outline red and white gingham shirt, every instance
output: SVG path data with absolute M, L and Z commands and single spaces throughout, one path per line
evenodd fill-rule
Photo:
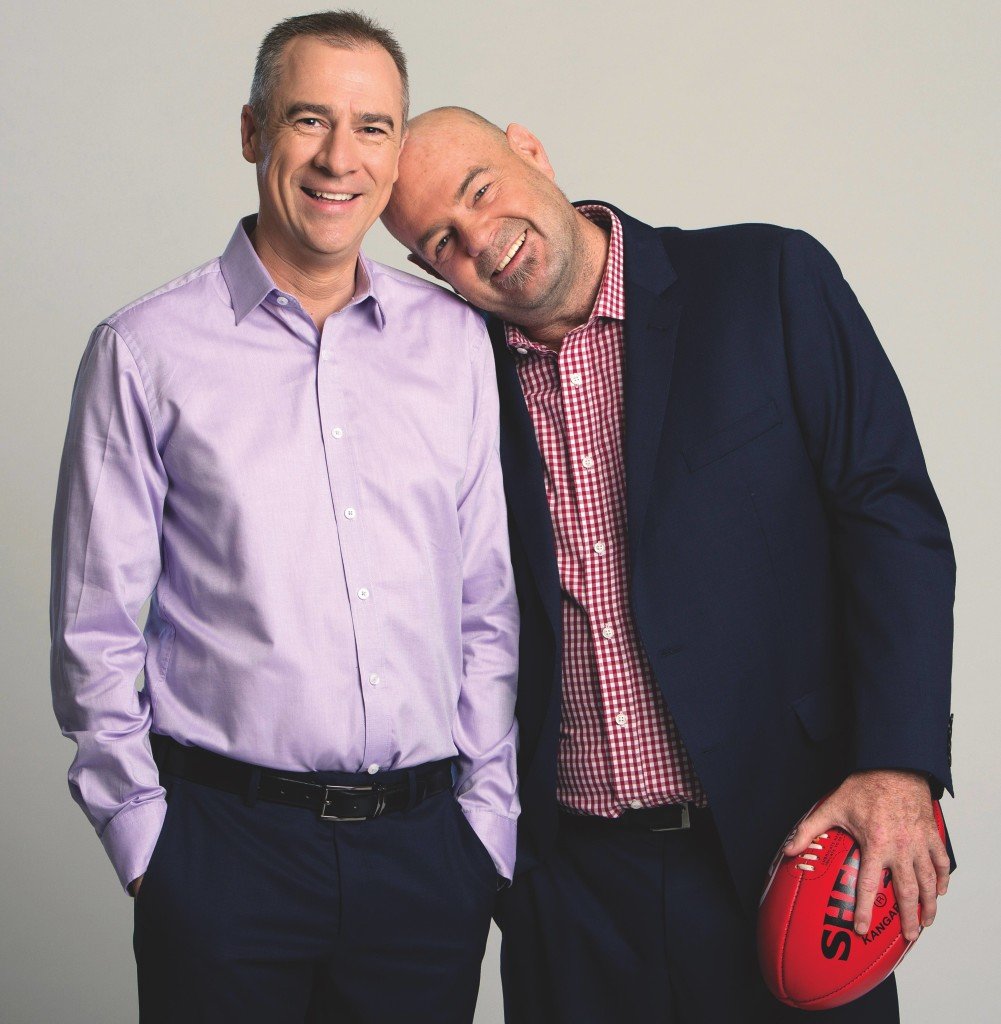
M 573 812 L 615 818 L 627 810 L 690 801 L 705 805 L 705 796 L 671 715 L 666 709 L 635 628 L 628 598 L 625 464 L 622 439 L 624 422 L 622 370 L 625 309 L 622 230 L 618 219 L 604 206 L 579 207 L 581 213 L 610 230 L 610 245 L 604 276 L 589 320 L 566 335 L 558 354 L 528 339 L 515 325 L 506 325 L 506 341 L 515 354 L 519 378 L 538 439 L 544 467 L 546 493 L 552 516 L 563 600 L 563 681 L 557 788 L 558 802 Z

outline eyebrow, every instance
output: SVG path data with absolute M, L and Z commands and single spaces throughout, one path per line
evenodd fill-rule
M 318 114 L 331 121 L 336 120 L 334 110 L 329 106 L 321 103 L 297 102 L 288 107 L 285 112 L 285 120 L 290 120 L 299 114 Z M 356 121 L 363 124 L 385 124 L 391 131 L 395 130 L 396 124 L 394 119 L 389 113 L 375 112 L 364 112 L 357 116 Z
M 453 196 L 453 204 L 460 203 L 473 180 L 479 175 L 490 170 L 489 166 L 475 166 L 468 171 Z M 418 239 L 416 243 L 416 250 L 421 256 L 424 252 L 427 244 L 433 236 L 443 229 L 444 225 L 440 223 L 436 223 L 427 229 Z
M 486 166 L 478 166 L 470 169 L 465 176 L 456 191 L 453 198 L 453 203 L 457 204 L 462 201 L 465 193 L 472 181 L 480 174 L 490 169 Z

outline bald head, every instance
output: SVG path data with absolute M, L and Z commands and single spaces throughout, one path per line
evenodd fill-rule
M 392 234 L 407 247 L 413 249 L 404 226 L 404 211 L 409 211 L 422 182 L 428 173 L 434 173 L 448 154 L 461 150 L 476 155 L 477 167 L 491 155 L 496 162 L 497 156 L 511 151 L 507 137 L 500 128 L 474 111 L 459 106 L 444 106 L 427 111 L 411 119 L 408 124 L 408 136 L 399 167 L 399 177 L 391 200 L 383 214 L 383 221 Z
M 522 326 L 557 320 L 567 303 L 567 295 L 584 272 L 590 274 L 592 259 L 583 260 L 590 244 L 602 250 L 604 241 L 600 231 L 588 234 L 589 225 L 573 208 L 556 185 L 552 168 L 540 141 L 528 130 L 514 123 L 505 132 L 477 113 L 462 107 L 441 107 L 419 115 L 410 122 L 409 135 L 399 160 L 399 176 L 382 219 L 392 234 L 412 252 L 414 262 L 450 283 L 457 292 L 478 306 Z
M 409 123 L 412 138 L 420 139 L 425 133 L 429 138 L 441 137 L 440 133 L 457 132 L 482 133 L 485 138 L 492 138 L 495 143 L 506 146 L 507 140 L 504 132 L 497 126 L 478 113 L 467 108 L 455 106 L 443 106 L 425 112 L 412 119 Z

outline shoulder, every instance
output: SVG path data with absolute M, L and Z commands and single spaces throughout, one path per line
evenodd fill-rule
M 464 340 L 471 362 L 479 364 L 490 345 L 483 315 L 455 293 L 436 283 L 366 258 L 366 267 L 371 276 L 373 289 L 384 306 L 388 324 L 418 335 L 430 350 L 440 349 L 447 354 L 453 354 L 457 343 Z
M 221 274 L 219 258 L 215 258 L 160 286 L 126 305 L 102 320 L 101 324 L 125 339 L 138 339 L 150 331 L 159 332 L 167 324 L 193 316 L 204 317 L 213 304 L 222 304 L 225 308 L 232 305 Z
M 650 246 L 658 239 L 670 255 L 683 259 L 759 257 L 780 253 L 787 238 L 797 235 L 809 236 L 797 230 L 775 224 L 750 222 L 690 229 L 676 226 L 658 226 L 644 222 L 603 200 L 588 200 L 574 204 L 578 206 L 602 206 L 614 215 L 621 225 L 626 252 L 650 255 Z
M 840 269 L 828 250 L 815 238 L 801 229 L 761 223 L 747 223 L 695 229 L 685 229 L 670 227 L 656 229 L 672 267 L 678 276 L 694 286 L 743 287 L 756 284 L 769 289 L 789 287 L 789 283 L 804 279 L 821 280 L 841 280 Z
M 651 287 L 660 279 L 672 281 L 677 277 L 696 288 L 727 289 L 731 286 L 739 288 L 754 284 L 774 287 L 781 276 L 801 263 L 824 272 L 836 267 L 833 258 L 817 240 L 801 229 L 768 223 L 751 222 L 695 228 L 672 226 L 656 227 L 638 220 L 609 204 L 603 202 L 618 218 L 622 227 L 627 275 Z
M 446 317 L 451 320 L 472 322 L 472 318 L 481 319 L 470 305 L 449 289 L 432 281 L 366 258 L 366 267 L 371 275 L 374 290 L 391 308 L 397 305 L 421 305 L 430 315 Z
M 789 240 L 797 236 L 810 237 L 799 230 L 767 223 L 743 223 L 692 229 L 665 227 L 656 229 L 671 258 L 696 261 L 713 260 L 737 261 L 778 259 Z

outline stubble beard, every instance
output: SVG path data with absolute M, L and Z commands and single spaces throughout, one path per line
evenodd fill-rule
M 534 300 L 522 295 L 521 302 L 514 300 L 518 310 L 538 314 L 531 319 L 538 319 L 539 312 L 546 318 L 556 315 L 573 290 L 574 280 L 573 254 L 575 241 L 575 233 L 571 224 L 563 245 L 555 245 L 555 236 L 549 235 L 551 268 L 552 276 Z M 495 282 L 495 287 L 502 292 L 519 293 L 537 279 L 538 273 L 544 273 L 546 269 L 537 253 L 528 251 L 523 257 L 518 266 L 507 276 Z
M 527 284 L 540 265 L 538 257 L 533 253 L 526 253 L 516 268 L 507 276 L 495 282 L 499 290 L 506 291 L 518 291 Z

